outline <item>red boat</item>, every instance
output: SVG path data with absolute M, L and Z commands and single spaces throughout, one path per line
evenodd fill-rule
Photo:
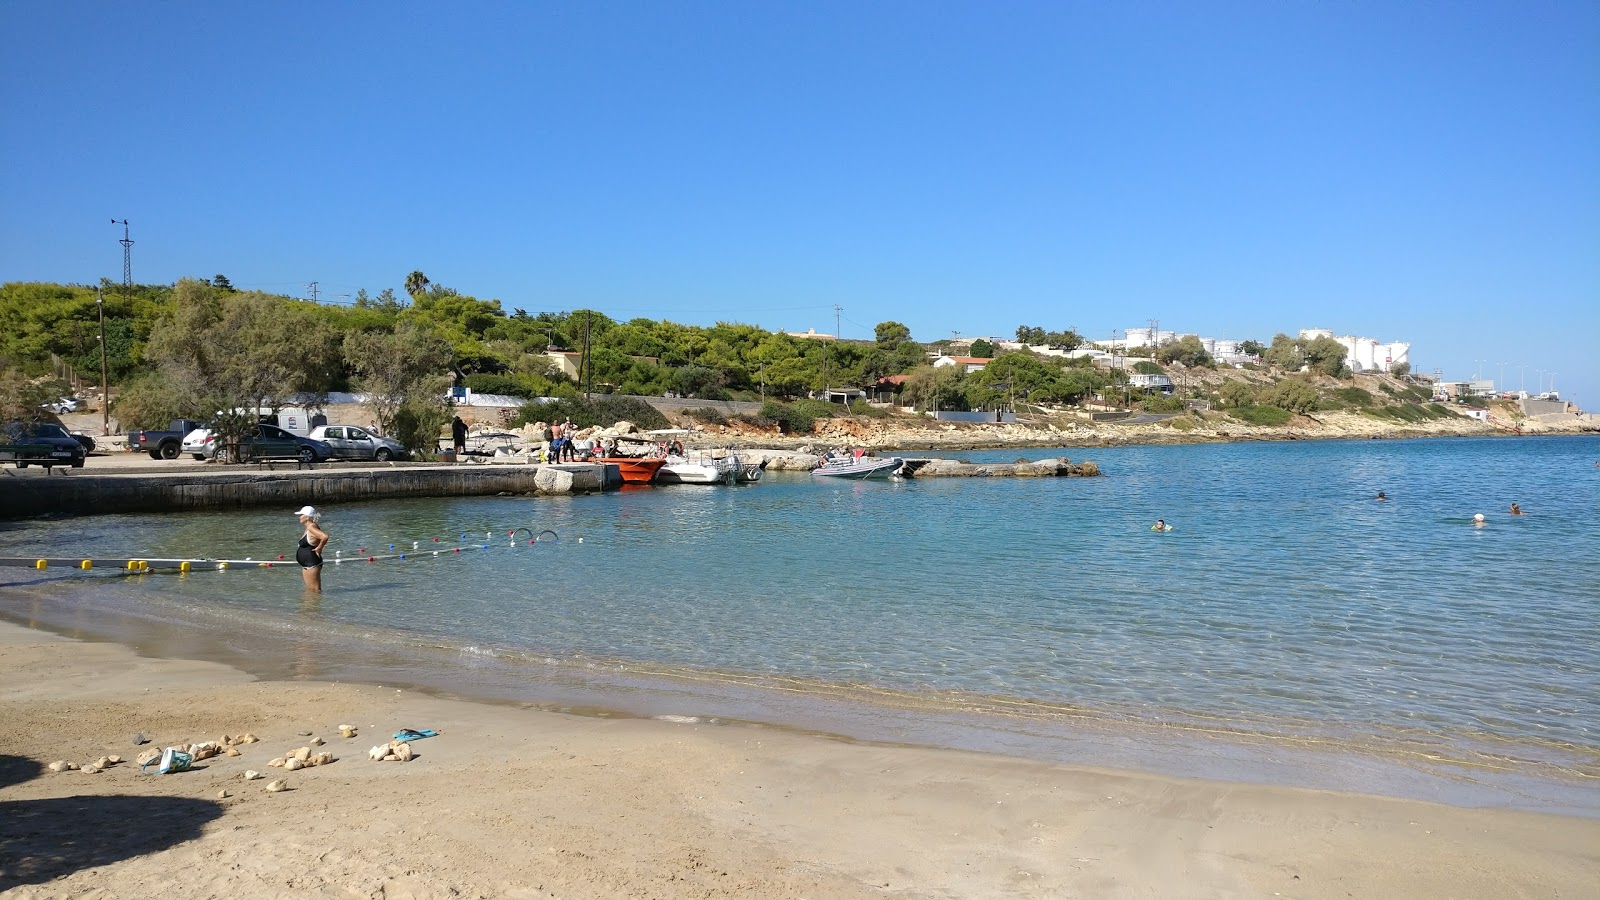
M 660 457 L 600 457 L 595 460 L 598 464 L 617 465 L 623 484 L 651 484 L 660 468 L 665 464 L 666 460 Z

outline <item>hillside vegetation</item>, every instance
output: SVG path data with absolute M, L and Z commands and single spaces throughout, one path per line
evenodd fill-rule
M 471 298 L 413 271 L 406 279 L 406 294 L 359 292 L 348 305 L 315 304 L 284 295 L 236 290 L 224 275 L 131 289 L 103 282 L 107 370 L 123 427 L 153 427 L 177 417 L 215 418 L 218 410 L 239 410 L 237 420 L 217 423 L 225 431 L 242 428 L 252 419 L 244 410 L 285 405 L 291 396 L 347 390 L 368 391 L 381 426 L 417 447 L 430 445 L 450 411 L 442 398 L 452 381 L 483 393 L 558 398 L 575 420 L 608 416 L 611 410 L 581 400 L 586 385 L 596 394 L 771 400 L 753 420 L 789 433 L 808 433 L 818 420 L 847 415 L 883 417 L 887 411 L 860 403 L 849 408 L 805 400 L 826 387 L 870 387 L 886 376 L 903 376 L 896 405 L 920 410 L 1064 410 L 1088 403 L 1179 413 L 1195 402 L 1252 425 L 1285 426 L 1297 415 L 1340 409 L 1409 424 L 1452 414 L 1430 402 L 1431 391 L 1388 376 L 1350 376 L 1336 341 L 1298 341 L 1281 334 L 1259 348 L 1263 365 L 1244 369 L 1215 366 L 1198 340 L 1188 336 L 1156 350 L 1133 350 L 1135 372 L 1168 375 L 1176 387 L 1171 395 L 1129 388 L 1126 371 L 1095 366 L 1091 361 L 1025 351 L 1002 353 L 978 371 L 929 365 L 930 352 L 948 349 L 949 341 L 919 344 L 900 322 L 880 322 L 870 342 L 797 338 L 739 322 L 700 326 L 645 319 L 619 321 L 594 310 L 507 312 L 499 299 Z M 62 387 L 48 379 L 99 381 L 99 311 L 95 286 L 12 282 L 0 286 L 0 404 L 27 410 Z M 1075 333 L 1023 325 L 1017 337 L 1066 350 L 1083 343 Z M 574 380 L 548 353 L 564 352 L 581 376 Z M 980 340 L 967 353 L 992 355 L 995 346 Z

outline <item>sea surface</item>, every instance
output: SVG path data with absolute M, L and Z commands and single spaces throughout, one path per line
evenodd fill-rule
M 0 556 L 250 558 L 186 575 L 0 569 L 0 617 L 69 634 L 129 642 L 147 653 L 215 658 L 267 676 L 369 681 L 510 703 L 606 715 L 649 715 L 684 723 L 751 722 L 863 739 L 940 745 L 1086 764 L 1600 816 L 1600 439 L 1586 437 L 1265 443 L 921 454 L 987 462 L 1060 455 L 1096 460 L 1103 478 L 953 479 L 837 483 L 775 472 L 755 486 L 645 488 L 574 498 L 501 497 L 386 501 L 327 508 L 323 525 L 334 537 L 320 598 L 304 593 L 292 555 L 300 530 L 291 510 L 49 519 L 0 525 Z M 1175 530 L 1150 531 L 1159 516 Z

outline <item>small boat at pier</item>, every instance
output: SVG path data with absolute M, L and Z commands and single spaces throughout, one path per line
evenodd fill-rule
M 813 476 L 859 480 L 880 479 L 888 479 L 898 473 L 905 460 L 899 457 L 880 458 L 863 456 L 825 457 L 822 465 L 812 471 Z

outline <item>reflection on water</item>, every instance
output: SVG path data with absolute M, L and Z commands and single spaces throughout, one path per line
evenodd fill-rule
M 537 695 L 551 662 L 676 673 L 692 697 L 732 678 L 863 697 L 917 698 L 1011 719 L 1091 718 L 1170 733 L 1251 735 L 1436 756 L 1474 768 L 1598 774 L 1600 553 L 1587 527 L 1600 498 L 1599 440 L 1576 439 L 1317 442 L 1071 450 L 1108 474 L 1098 479 L 943 479 L 894 483 L 826 483 L 777 473 L 752 488 L 657 488 L 570 499 L 466 498 L 358 504 L 327 509 L 325 525 L 334 536 L 321 597 L 306 597 L 293 563 L 187 576 L 52 576 L 0 571 L 9 584 L 46 582 L 30 592 L 6 591 L 0 609 L 22 615 L 17 597 L 43 589 L 48 620 L 65 605 L 231 629 L 300 633 L 292 675 L 328 678 L 328 641 L 337 641 L 343 667 L 378 652 L 415 660 L 414 678 L 485 693 L 472 679 L 522 679 L 522 696 Z M 110 517 L 29 523 L 0 533 L 8 554 L 184 556 L 268 560 L 291 553 L 298 531 L 277 511 L 160 517 Z M 516 528 L 555 530 L 559 542 L 513 542 Z M 960 454 L 978 462 L 1053 455 L 1047 452 Z M 445 664 L 417 649 L 434 645 L 458 654 Z M 462 669 L 463 648 L 496 662 Z M 391 546 L 409 557 L 365 563 Z M 1176 526 L 1164 535 L 1148 530 L 1157 517 Z M 1474 512 L 1489 516 L 1487 528 L 1469 527 Z M 1529 515 L 1505 515 L 1516 500 Z

